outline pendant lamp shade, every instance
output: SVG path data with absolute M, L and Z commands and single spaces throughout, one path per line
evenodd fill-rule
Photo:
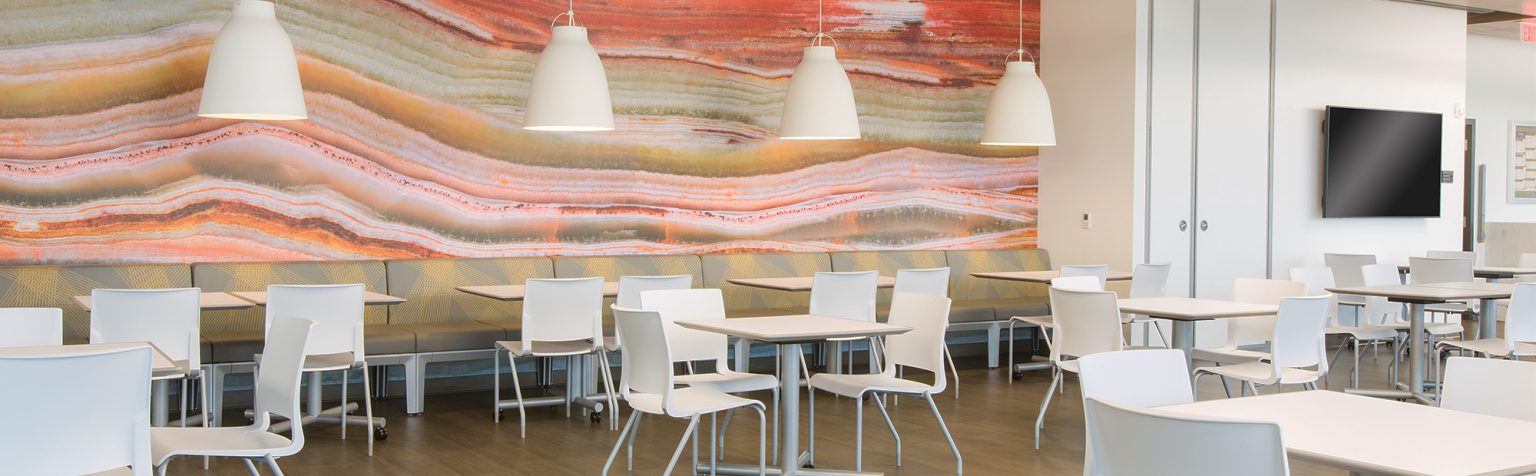
M 275 16 L 275 3 L 264 0 L 239 0 L 230 19 L 222 27 L 215 41 L 209 58 L 198 115 L 203 117 L 254 120 L 294 120 L 308 118 L 294 49 L 287 34 Z
M 984 145 L 1027 146 L 1051 146 L 1056 144 L 1054 131 L 1053 118 L 1046 89 L 1035 71 L 1035 63 L 1031 61 L 1013 61 L 1007 63 L 1005 72 L 992 94 L 986 114 L 980 143 Z
M 822 140 L 857 139 L 861 137 L 856 107 L 851 84 L 845 71 L 837 60 L 834 46 L 810 46 L 805 48 L 803 58 L 792 75 L 781 118 L 780 135 L 781 139 L 802 140 Z
M 588 39 L 586 28 L 577 26 L 558 26 L 553 29 L 551 42 L 543 51 L 533 71 L 523 129 L 541 131 L 610 131 L 615 128 L 607 79 L 602 63 Z

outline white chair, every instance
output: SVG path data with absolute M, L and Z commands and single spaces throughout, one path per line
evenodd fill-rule
M 1333 305 L 1331 296 L 1284 297 L 1279 306 L 1279 314 L 1275 320 L 1271 350 L 1267 362 L 1254 361 L 1225 366 L 1196 368 L 1194 372 L 1196 388 L 1200 376 L 1209 374 L 1242 380 L 1254 395 L 1258 394 L 1258 385 L 1276 385 L 1299 384 L 1311 389 L 1317 388 L 1315 382 L 1326 378 L 1328 371 L 1324 332 L 1328 319 L 1327 312 L 1329 306 Z
M 915 293 L 942 296 L 947 297 L 950 272 L 950 267 L 942 268 L 916 269 L 897 269 L 896 280 L 893 290 L 896 293 Z M 945 351 L 945 358 L 954 382 L 954 395 L 958 400 L 960 388 L 960 377 L 946 340 Z
M 252 460 L 261 459 L 275 475 L 282 475 L 275 459 L 299 453 L 304 443 L 302 425 L 293 424 L 288 439 L 270 430 L 273 415 L 295 423 L 302 418 L 299 403 L 300 378 L 304 370 L 307 351 L 312 333 L 318 327 L 314 322 L 300 318 L 276 317 L 268 323 L 261 367 L 257 373 L 254 389 L 255 411 L 252 424 L 243 427 L 189 428 L 154 428 L 149 435 L 153 448 L 153 458 L 161 476 L 165 475 L 170 461 L 177 456 L 213 456 L 241 458 L 252 475 L 258 474 Z
M 1390 327 L 1405 333 L 1411 328 L 1402 305 L 1398 303 L 1390 303 L 1385 297 L 1369 298 L 1363 316 L 1369 324 Z M 1366 286 L 1403 285 L 1397 266 L 1389 264 L 1376 264 L 1362 267 L 1362 276 Z M 1426 333 L 1433 337 L 1442 337 L 1461 334 L 1463 329 L 1459 322 L 1426 322 L 1424 328 Z M 1431 345 L 1435 340 L 1431 339 Z
M 746 407 L 755 410 L 760 419 L 759 440 L 759 475 L 767 472 L 765 455 L 767 423 L 762 402 L 726 394 L 704 386 L 677 387 L 674 371 L 675 358 L 671 353 L 680 346 L 672 345 L 660 313 L 614 307 L 613 311 L 617 329 L 625 343 L 621 358 L 624 371 L 618 388 L 633 410 L 603 467 L 602 474 L 607 475 L 620 448 L 628 441 L 629 469 L 633 469 L 633 443 L 638 431 L 638 421 L 642 413 L 688 419 L 689 423 L 663 474 L 671 474 L 690 437 L 694 435 L 695 449 L 700 416 Z M 714 454 L 719 433 L 711 435 L 711 467 L 718 459 Z
M 876 295 L 878 288 L 878 273 L 874 271 L 860 271 L 856 272 L 816 272 L 813 279 L 808 314 L 870 322 L 876 322 Z M 852 373 L 854 349 L 851 342 L 861 340 L 869 341 L 869 353 L 868 366 L 871 373 L 878 371 L 879 365 L 876 354 L 876 339 L 870 338 L 829 339 L 828 341 L 833 347 L 832 351 L 842 353 L 843 342 L 848 342 L 847 372 Z M 809 376 L 808 367 L 802 369 Z M 835 372 L 838 369 L 828 369 Z
M 1529 397 L 1536 394 L 1536 363 L 1512 360 L 1486 359 L 1466 357 L 1451 357 L 1447 362 L 1442 394 L 1438 400 L 1441 408 L 1536 422 L 1536 403 Z
M 62 310 L 58 308 L 0 308 L 0 348 L 16 347 L 57 346 L 63 344 Z
M 151 350 L 147 345 L 123 345 L 41 352 L 36 349 L 0 349 L 0 375 L 5 377 L 7 390 L 0 393 L 0 459 L 6 474 L 29 475 L 69 475 L 101 473 L 146 476 L 152 474 L 149 413 L 151 362 Z
M 1183 351 L 1176 349 L 1141 349 L 1097 353 L 1082 357 L 1076 361 L 1079 367 L 1079 381 L 1083 398 L 1094 398 L 1118 404 L 1148 407 L 1182 404 L 1194 402 L 1194 394 L 1189 377 L 1190 373 Z
M 315 325 L 309 332 L 303 362 L 303 372 L 309 375 L 309 413 L 303 419 L 319 419 L 323 414 L 337 414 L 342 429 L 341 438 L 346 439 L 348 424 L 360 424 L 368 427 L 368 454 L 372 456 L 375 439 L 384 433 L 385 420 L 373 416 L 371 404 L 372 391 L 364 345 L 364 287 L 361 283 L 335 285 L 268 285 L 265 321 L 268 341 L 274 337 L 271 333 L 278 318 L 296 318 L 312 321 Z M 342 407 L 320 411 L 322 374 L 331 371 L 342 372 L 341 389 Z M 348 419 L 348 384 L 351 371 L 361 371 L 363 386 L 362 400 L 365 413 L 364 420 Z M 255 359 L 258 366 L 265 367 L 264 356 L 258 354 Z
M 567 385 L 565 399 L 566 417 L 571 415 L 571 404 L 575 398 L 586 396 L 585 382 L 576 382 L 570 370 L 579 365 L 576 358 L 597 355 L 604 370 L 611 367 L 601 344 L 603 277 L 559 279 L 526 279 L 521 323 L 522 327 L 520 341 L 497 341 L 498 354 L 505 350 L 510 366 L 519 416 L 520 436 L 526 439 L 526 411 L 518 375 L 516 358 L 521 357 L 565 357 L 567 361 Z M 499 422 L 502 415 L 499 355 L 494 360 L 493 389 L 495 421 Z M 609 372 L 600 372 L 610 415 L 616 418 L 613 384 Z
M 1108 264 L 1097 264 L 1095 265 L 1063 265 L 1059 272 L 1058 277 L 1092 276 L 1098 279 L 1099 288 L 1103 289 L 1107 283 Z
M 640 309 L 659 312 L 667 334 L 670 355 L 674 362 L 686 364 L 689 374 L 674 376 L 675 383 L 689 386 L 706 388 L 729 394 L 767 390 L 772 392 L 774 454 L 777 455 L 778 433 L 779 383 L 775 376 L 742 372 L 729 368 L 728 338 L 724 334 L 687 329 L 675 324 L 678 320 L 724 320 L 726 316 L 721 289 L 697 289 L 655 290 L 642 293 Z M 712 362 L 713 372 L 694 372 L 695 363 Z M 724 433 L 731 420 L 729 411 L 719 432 Z M 723 454 L 723 438 L 719 443 Z
M 1333 270 L 1326 267 L 1290 268 L 1290 280 L 1305 283 L 1305 295 L 1327 295 L 1335 297 L 1335 304 L 1329 307 L 1329 322 L 1324 334 L 1342 336 L 1345 340 L 1330 360 L 1331 367 L 1347 345 L 1353 352 L 1353 365 L 1350 370 L 1350 388 L 1359 388 L 1360 345 L 1365 344 L 1378 344 L 1385 343 L 1391 346 L 1393 351 L 1393 367 L 1397 367 L 1398 343 L 1398 330 L 1389 327 L 1372 325 L 1358 320 L 1356 326 L 1345 326 L 1339 321 L 1338 314 L 1339 308 L 1337 296 L 1326 290 L 1335 287 Z M 1389 382 L 1393 381 L 1389 375 Z
M 809 382 L 812 392 L 819 390 L 854 399 L 856 405 L 855 420 L 855 471 L 862 470 L 862 426 L 865 395 L 871 395 L 895 440 L 897 465 L 901 464 L 900 438 L 885 408 L 882 395 L 909 396 L 926 400 L 956 459 L 957 474 L 963 474 L 963 459 L 932 397 L 945 389 L 947 382 L 943 357 L 951 301 L 947 297 L 913 293 L 893 293 L 889 324 L 912 328 L 910 332 L 887 336 L 884 348 L 886 366 L 880 374 L 839 374 L 821 373 L 811 376 Z M 933 372 L 933 382 L 921 382 L 897 377 L 897 370 L 900 366 Z M 810 408 L 811 435 L 815 434 L 815 408 L 813 399 Z M 814 462 L 814 436 L 811 437 L 810 451 Z
M 1098 353 L 1121 351 L 1124 347 L 1121 331 L 1121 321 L 1117 298 L 1113 292 L 1064 288 L 1054 282 L 1048 290 L 1054 318 L 1054 336 L 1051 341 L 1050 349 L 1053 372 L 1052 382 L 1041 405 L 1035 426 L 1035 449 L 1039 448 L 1040 435 L 1046 412 L 1054 394 L 1062 382 L 1064 372 L 1078 373 L 1079 369 L 1075 359 Z
M 1426 252 L 1425 257 L 1439 259 L 1463 259 L 1475 262 L 1477 256 L 1475 252 L 1471 251 L 1449 250 L 1430 250 Z
M 614 306 L 632 309 L 643 309 L 640 297 L 643 292 L 654 290 L 679 289 L 688 289 L 692 287 L 692 275 L 672 275 L 650 276 L 636 275 L 638 276 L 619 276 L 618 285 Z M 622 344 L 616 330 L 614 336 L 603 336 L 603 351 L 610 354 L 619 351 Z M 602 370 L 610 375 L 607 377 L 611 383 L 613 379 L 611 366 Z M 611 429 L 617 429 L 617 418 L 610 418 Z M 611 363 L 611 357 L 606 360 Z
M 1171 270 L 1171 264 L 1167 263 L 1136 264 L 1132 277 L 1129 298 L 1138 298 L 1161 297 L 1166 296 L 1166 286 Z M 1150 332 L 1156 331 L 1165 348 L 1170 347 L 1168 340 L 1161 327 L 1153 318 L 1136 315 L 1127 315 L 1123 320 L 1128 324 L 1142 324 L 1142 347 L 1150 347 Z
M 1459 282 L 1472 282 L 1475 278 L 1473 259 L 1454 257 L 1435 258 L 1431 257 L 1410 257 L 1408 284 L 1417 284 Z M 1468 312 L 1477 312 L 1472 307 L 1462 302 L 1450 302 L 1441 304 L 1433 304 L 1425 306 L 1425 311 L 1431 316 L 1443 316 L 1443 322 L 1460 324 L 1461 316 Z
M 1093 476 L 1138 476 L 1145 475 L 1220 476 L 1240 474 L 1254 476 L 1280 476 L 1289 474 L 1287 455 L 1281 430 L 1277 424 L 1270 422 L 1218 419 L 1188 416 L 1152 409 L 1141 409 L 1090 398 L 1083 401 L 1088 439 L 1087 454 L 1092 455 Z
M 1536 283 L 1517 283 L 1511 297 L 1506 320 L 1503 337 L 1486 337 L 1474 340 L 1446 340 L 1438 343 L 1436 356 L 1438 360 L 1439 352 L 1451 349 L 1469 351 L 1491 358 L 1517 359 L 1521 357 L 1536 356 Z
M 1361 270 L 1363 266 L 1378 264 L 1376 255 L 1366 254 L 1324 253 L 1324 265 L 1332 271 L 1334 282 L 1337 287 L 1356 287 L 1365 286 Z M 1338 295 L 1337 300 L 1339 305 L 1355 307 L 1356 314 L 1356 320 L 1360 321 L 1359 312 L 1364 305 L 1365 300 L 1364 296 L 1346 295 Z M 1362 325 L 1358 321 L 1356 325 Z
M 200 339 L 200 288 L 181 288 L 177 289 L 96 289 L 92 290 L 89 337 L 91 343 L 127 343 L 148 342 L 157 348 L 179 368 L 176 372 L 155 374 L 154 380 L 180 380 L 180 426 L 185 426 L 188 406 L 189 381 L 197 380 L 200 398 L 199 406 L 203 427 L 208 425 L 207 385 L 202 366 Z
M 1243 347 L 1253 344 L 1267 343 L 1273 340 L 1275 316 L 1255 316 L 1227 319 L 1227 341 L 1225 345 L 1213 348 L 1195 348 L 1191 353 L 1193 360 L 1212 362 L 1218 366 L 1253 362 L 1268 358 L 1270 354 L 1264 351 L 1249 350 Z M 1300 282 L 1249 278 L 1234 279 L 1233 301 L 1261 304 L 1279 305 L 1284 298 L 1305 295 L 1306 285 Z
M 1023 323 L 1036 326 L 1041 337 L 1049 349 L 1052 344 L 1052 335 L 1048 332 L 1054 328 L 1054 316 L 1049 314 L 1044 316 L 1015 316 L 1010 319 L 1009 326 L 1009 355 L 1008 368 L 1010 372 L 1014 372 L 1013 349 L 1013 331 L 1016 323 Z M 1099 291 L 1103 290 L 1102 282 L 1092 275 L 1079 275 L 1077 276 L 1059 276 L 1051 280 L 1051 286 L 1065 289 Z

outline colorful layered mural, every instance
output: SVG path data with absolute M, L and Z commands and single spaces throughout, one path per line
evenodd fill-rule
M 606 133 L 532 133 L 519 129 L 531 69 L 564 2 L 516 0 L 278 0 L 278 15 L 296 44 L 311 120 L 265 123 L 196 118 L 201 84 L 212 41 L 233 6 L 229 0 L 8 0 L 0 17 L 0 263 L 147 262 L 717 252 L 751 250 L 935 249 L 1031 247 L 1035 242 L 1037 168 L 1034 149 L 975 146 L 988 96 L 1017 40 L 1017 3 L 1010 1 L 827 1 L 826 23 L 856 89 L 864 141 L 800 142 L 776 140 L 778 118 L 788 79 L 817 23 L 815 1 L 663 0 L 576 1 L 576 11 L 606 63 L 619 130 Z M 1040 9 L 1034 0 L 1025 4 L 1026 43 L 1034 50 Z

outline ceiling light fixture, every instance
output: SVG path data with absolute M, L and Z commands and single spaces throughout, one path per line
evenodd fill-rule
M 307 113 L 294 48 L 287 34 L 275 16 L 275 3 L 270 0 L 237 0 L 232 16 L 219 31 L 209 57 L 198 116 L 214 118 L 275 121 L 306 119 Z
M 836 41 L 822 31 L 822 3 L 818 0 L 818 32 L 813 38 L 812 45 L 805 48 L 803 58 L 792 74 L 780 121 L 780 138 L 792 140 L 824 140 L 857 139 L 861 137 L 857 111 L 850 81 L 845 71 L 836 58 Z M 831 40 L 834 46 L 823 46 L 824 40 Z
M 614 131 L 613 111 L 606 75 L 599 56 L 589 41 L 587 29 L 575 25 L 573 4 L 571 0 L 566 12 L 557 15 L 551 23 L 552 31 L 551 41 L 541 54 L 535 66 L 530 86 L 523 129 L 537 131 Z M 568 25 L 554 26 L 562 16 L 568 19 Z
M 1023 34 L 1023 0 L 1019 2 L 1019 48 L 1005 57 L 1006 68 L 992 95 L 986 112 L 980 142 L 984 145 L 1019 146 L 1052 146 L 1056 144 L 1052 112 L 1047 92 L 1035 69 L 1035 57 L 1024 49 Z M 1006 61 L 1015 54 L 1019 55 L 1019 61 Z M 1025 55 L 1029 55 L 1029 61 L 1025 61 Z

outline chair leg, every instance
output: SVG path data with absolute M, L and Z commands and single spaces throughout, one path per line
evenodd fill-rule
M 957 400 L 959 398 L 960 384 L 960 377 L 949 348 L 946 343 L 944 347 L 944 354 L 954 381 L 954 396 Z
M 938 410 L 930 395 L 924 395 L 923 399 L 928 402 L 931 409 L 940 429 L 943 433 L 956 459 L 957 471 L 957 476 L 963 475 L 963 459 L 953 438 L 944 420 Z
M 864 397 L 865 396 L 861 395 L 855 398 L 856 402 L 855 425 L 855 471 L 862 471 L 862 425 Z
M 501 419 L 500 400 L 500 374 L 499 365 L 502 351 L 498 349 L 493 352 L 493 421 L 499 423 Z M 513 367 L 515 373 L 515 365 Z
M 723 455 L 723 449 L 717 452 L 718 444 L 722 439 L 720 436 L 720 428 L 716 425 L 718 412 L 711 413 L 711 428 L 710 455 L 709 459 L 710 463 L 710 470 L 709 474 L 712 476 L 716 475 L 719 458 Z M 697 466 L 694 470 L 697 471 Z
M 1199 379 L 1205 374 L 1202 372 L 1197 372 L 1199 371 L 1193 373 L 1192 382 L 1192 389 L 1194 394 L 1198 396 L 1199 383 Z M 1227 396 L 1230 398 L 1230 395 Z
M 1052 381 L 1042 402 L 1035 426 L 1035 449 L 1038 450 L 1040 443 L 1040 434 L 1043 427 L 1045 414 L 1057 388 L 1061 383 L 1061 375 L 1058 373 L 1053 376 Z M 931 399 L 929 404 L 932 405 Z M 937 412 L 935 406 L 935 413 Z
M 208 389 L 208 372 L 204 372 L 199 375 L 198 381 L 201 389 L 199 393 L 200 403 L 200 407 L 202 418 L 202 425 L 205 429 L 210 426 L 209 402 Z M 209 469 L 210 462 L 210 458 L 206 456 L 203 458 L 204 470 Z
M 187 408 L 189 400 L 187 397 L 188 388 L 188 381 L 191 377 L 190 372 L 182 378 L 180 383 L 181 387 L 178 395 L 180 403 L 180 420 L 179 427 L 186 428 Z
M 694 415 L 689 419 L 689 424 L 678 444 L 665 470 L 662 474 L 671 475 L 683 451 L 688 445 L 690 438 L 696 430 L 699 422 L 699 415 Z M 694 472 L 691 468 L 690 473 Z
M 780 405 L 780 390 L 775 386 L 772 390 L 773 414 L 772 418 L 773 426 L 773 437 L 772 460 L 773 464 L 778 464 L 779 427 L 780 421 L 779 409 Z
M 632 415 L 635 419 L 635 424 L 628 437 L 627 448 L 627 468 L 629 471 L 633 471 L 633 464 L 634 442 L 638 433 L 641 422 L 643 419 L 643 413 L 632 409 Z
M 883 401 L 883 400 L 876 399 L 877 408 L 880 412 L 892 436 L 895 443 L 896 462 L 897 466 L 901 466 L 902 460 L 902 447 L 900 437 L 890 417 Z
M 514 356 L 509 351 L 508 355 L 510 368 L 509 372 L 513 377 L 515 397 L 518 403 L 519 418 L 520 434 L 520 438 L 526 439 L 526 410 L 523 401 L 519 379 Z
M 807 450 L 810 462 L 814 465 L 815 457 L 815 444 L 816 440 L 815 435 L 816 424 L 815 413 L 815 389 L 811 387 L 807 390 L 809 414 L 808 415 L 809 422 Z
M 618 417 L 617 402 L 617 394 L 613 381 L 611 371 L 611 363 L 606 350 L 600 352 L 599 356 L 600 364 L 603 368 L 600 372 L 600 377 L 602 378 L 608 403 L 610 426 L 611 431 L 618 429 L 617 422 Z
M 273 474 L 275 476 L 281 476 L 284 474 L 279 467 L 276 462 L 274 457 L 270 455 L 264 456 L 264 459 L 266 464 Z
M 622 431 L 603 467 L 602 475 L 607 475 L 621 447 L 623 447 L 640 414 L 641 413 L 634 410 L 624 426 Z
M 1359 388 L 1359 374 L 1360 358 L 1361 358 L 1359 346 L 1361 342 L 1352 339 L 1353 365 L 1350 374 L 1350 388 Z
M 348 413 L 345 408 L 348 402 L 349 372 L 347 369 L 343 369 L 341 383 L 341 398 L 342 410 L 340 415 L 341 435 L 342 440 L 346 439 L 348 427 Z
M 245 465 L 249 473 L 254 476 L 260 476 L 260 473 L 250 458 L 242 458 L 241 460 Z
M 1257 386 L 1253 381 L 1248 381 L 1244 383 L 1250 390 L 1254 396 L 1258 396 L 1260 394 Z
M 734 408 L 729 410 L 725 410 L 725 416 L 719 430 L 722 435 L 727 431 L 735 410 Z M 725 448 L 725 438 L 717 438 L 716 446 L 718 446 L 719 452 L 718 458 L 723 459 Z
M 1014 348 L 1014 329 L 1016 321 L 1010 319 L 1008 327 L 1008 353 L 1006 372 L 1009 377 L 1009 381 L 1011 384 L 1013 380 L 1012 376 L 1015 371 L 1014 358 L 1015 349 Z
M 765 453 L 766 446 L 765 442 L 767 431 L 767 426 L 768 422 L 763 409 L 757 406 L 752 406 L 759 417 L 760 426 L 759 427 L 759 475 L 766 475 L 766 463 L 767 459 Z
M 377 429 L 371 404 L 371 393 L 372 391 L 367 362 L 362 362 L 363 387 L 363 402 L 368 425 L 367 424 L 368 444 L 368 455 L 373 457 L 374 444 L 376 439 Z M 346 382 L 344 379 L 343 384 L 345 389 Z

